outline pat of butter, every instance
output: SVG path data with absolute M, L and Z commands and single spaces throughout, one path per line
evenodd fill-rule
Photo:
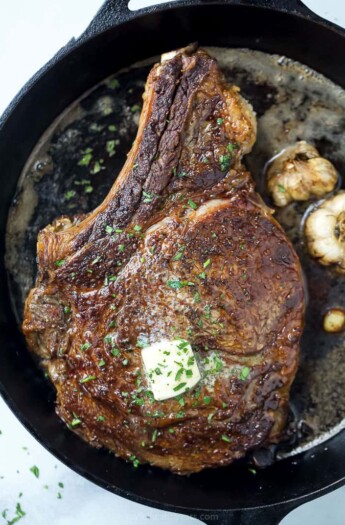
M 142 349 L 142 357 L 148 380 L 149 386 L 152 391 L 155 400 L 160 401 L 175 397 L 186 392 L 197 384 L 200 380 L 201 376 L 195 356 L 190 343 L 184 340 L 163 340 Z

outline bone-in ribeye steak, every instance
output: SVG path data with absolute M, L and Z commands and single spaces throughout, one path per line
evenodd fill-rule
M 303 290 L 300 264 L 290 242 L 254 189 L 252 178 L 241 163 L 242 156 L 250 151 L 256 136 L 256 122 L 252 109 L 234 86 L 226 85 L 216 61 L 203 51 L 188 48 L 169 56 L 153 68 L 148 78 L 137 137 L 122 171 L 104 202 L 93 212 L 86 216 L 60 218 L 40 232 L 38 238 L 38 278 L 26 301 L 23 329 L 29 348 L 40 356 L 57 391 L 57 413 L 71 428 L 92 445 L 107 447 L 123 458 L 152 464 L 183 474 L 228 464 L 251 449 L 279 441 L 285 424 L 290 387 L 298 365 L 299 341 L 303 325 Z M 150 390 L 142 359 L 142 340 L 147 344 L 179 338 L 191 344 L 201 371 L 211 355 L 216 365 L 196 386 L 185 393 L 163 401 L 157 401 Z

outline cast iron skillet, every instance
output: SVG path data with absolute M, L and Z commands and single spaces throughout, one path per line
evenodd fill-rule
M 145 58 L 197 41 L 202 45 L 238 47 L 247 47 L 288 56 L 308 65 L 345 88 L 345 31 L 317 17 L 297 0 L 183 0 L 145 9 L 135 13 L 128 11 L 126 0 L 108 0 L 82 37 L 67 44 L 19 93 L 0 121 L 0 181 L 2 189 L 0 196 L 0 392 L 7 403 L 27 429 L 54 455 L 81 475 L 112 492 L 144 504 L 197 517 L 206 523 L 275 525 L 289 512 L 309 500 L 327 493 L 345 483 L 345 431 L 329 440 L 326 448 L 321 445 L 296 457 L 285 459 L 253 475 L 238 465 L 186 477 L 181 477 L 150 467 L 136 469 L 106 452 L 93 449 L 68 430 L 55 415 L 53 395 L 29 354 L 16 324 L 11 308 L 4 264 L 4 254 L 6 218 L 19 176 L 30 153 L 44 131 L 67 106 L 99 81 L 123 67 Z

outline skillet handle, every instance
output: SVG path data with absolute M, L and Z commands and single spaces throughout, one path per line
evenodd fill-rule
M 164 2 L 161 0 L 156 4 L 135 11 L 128 9 L 129 0 L 106 0 L 85 31 L 78 40 L 84 40 L 92 37 L 120 24 L 142 15 L 163 9 L 168 9 L 173 7 L 212 4 L 218 4 L 241 5 L 259 7 L 294 14 L 318 21 L 323 20 L 309 9 L 301 0 L 172 0 Z M 135 7 L 135 1 L 132 0 Z M 153 3 L 158 0 L 152 0 Z
M 105 1 L 92 20 L 89 25 L 81 36 L 79 40 L 85 40 L 94 36 L 104 31 L 129 20 L 135 16 L 135 12 L 129 11 L 128 6 L 129 0 L 105 0 Z
M 282 520 L 294 509 L 301 505 L 301 503 L 276 505 L 268 507 L 241 511 L 199 511 L 201 512 L 191 514 L 191 516 L 200 520 L 206 525 L 279 525 Z

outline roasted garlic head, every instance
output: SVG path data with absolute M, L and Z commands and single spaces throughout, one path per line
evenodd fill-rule
M 333 265 L 337 265 L 342 272 L 345 272 L 345 192 L 343 191 L 334 196 L 329 197 L 318 207 L 313 210 L 306 219 L 305 226 L 305 234 L 307 247 L 310 255 L 318 259 L 321 264 L 326 266 Z
M 276 206 L 281 207 L 285 206 L 293 201 L 304 201 L 308 200 L 312 197 L 321 197 L 333 190 L 337 183 L 338 177 L 337 172 L 332 163 L 320 156 L 316 148 L 304 141 L 300 141 L 293 145 L 288 147 L 272 161 L 267 170 L 267 178 L 268 190 Z

